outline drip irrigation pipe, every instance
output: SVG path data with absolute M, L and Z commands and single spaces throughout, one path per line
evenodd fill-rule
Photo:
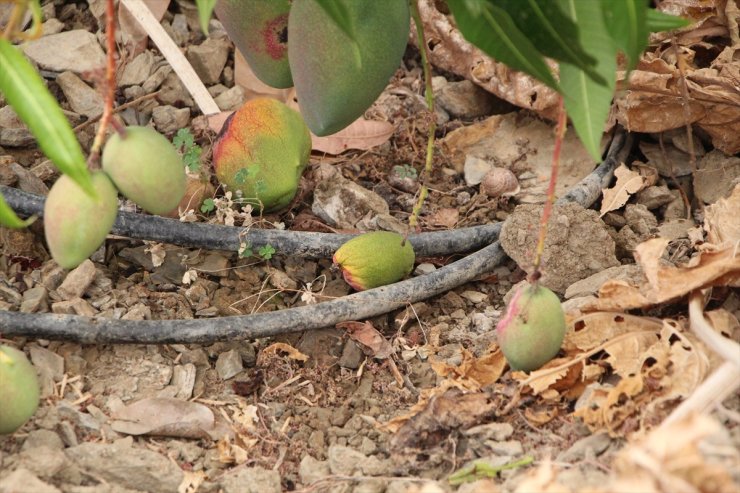
M 457 261 L 428 274 L 390 285 L 353 294 L 331 301 L 265 313 L 207 319 L 130 321 L 45 313 L 40 314 L 0 311 L 0 332 L 6 337 L 25 337 L 99 344 L 110 343 L 160 344 L 169 343 L 199 343 L 204 344 L 228 340 L 250 340 L 331 326 L 343 321 L 364 319 L 380 315 L 453 289 L 491 270 L 506 257 L 499 242 L 495 241 L 488 246 Z M 577 192 L 567 194 L 568 200 L 575 200 L 585 207 L 590 206 L 610 180 L 615 167 L 631 149 L 631 137 L 619 130 L 613 139 L 606 159 L 583 183 L 576 186 Z M 501 223 L 491 226 L 496 233 L 500 232 Z M 596 186 L 596 191 L 584 189 Z

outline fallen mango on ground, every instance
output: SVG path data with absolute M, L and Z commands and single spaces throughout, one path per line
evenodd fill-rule
M 366 290 L 396 282 L 407 276 L 412 270 L 415 260 L 415 254 L 410 242 L 397 233 L 382 231 L 377 231 L 360 235 L 344 243 L 334 254 L 333 261 L 341 270 L 343 277 L 348 284 L 358 291 Z
M 39 405 L 40 389 L 36 370 L 28 360 L 23 352 L 10 346 L 0 345 L 0 401 L 0 435 L 13 433 L 32 417 Z

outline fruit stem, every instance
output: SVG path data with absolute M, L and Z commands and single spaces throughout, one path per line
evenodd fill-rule
M 412 210 L 412 214 L 409 218 L 409 230 L 415 230 L 418 226 L 418 218 L 424 203 L 428 195 L 428 188 L 423 180 L 431 175 L 432 169 L 434 146 L 436 127 L 436 120 L 431 70 L 429 59 L 428 47 L 423 30 L 423 26 L 417 0 L 410 0 L 409 2 L 411 13 L 416 29 L 418 42 L 422 63 L 425 85 L 425 99 L 429 113 L 429 128 L 426 153 L 425 167 L 420 177 L 422 183 L 417 201 Z
M 533 265 L 533 270 L 528 279 L 531 284 L 535 284 L 541 278 L 540 266 L 543 255 L 548 222 L 551 215 L 553 206 L 555 199 L 555 190 L 562 146 L 563 141 L 566 130 L 567 115 L 564 107 L 563 98 L 561 96 L 558 102 L 558 117 L 555 135 L 555 141 L 552 159 L 550 179 L 546 199 L 540 221 L 539 234 Z
M 99 166 L 99 162 L 101 149 L 106 133 L 108 125 L 112 122 L 113 106 L 116 86 L 115 79 L 116 63 L 115 56 L 116 52 L 115 37 L 115 17 L 114 0 L 106 0 L 106 44 L 107 58 L 105 77 L 103 90 L 104 94 L 104 107 L 98 130 L 96 134 L 93 142 L 88 160 L 88 167 L 96 170 Z M 119 126 L 113 125 L 115 129 L 120 132 Z

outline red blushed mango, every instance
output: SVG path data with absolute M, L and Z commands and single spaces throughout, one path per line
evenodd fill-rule
M 247 102 L 227 120 L 213 148 L 213 163 L 216 177 L 229 191 L 239 191 L 244 201 L 268 212 L 287 206 L 296 194 L 300 178 L 309 160 L 311 148 L 311 139 L 309 131 L 300 114 L 277 100 L 266 98 L 259 98 Z
M 55 261 L 62 267 L 68 269 L 74 268 L 98 249 L 105 239 L 115 220 L 117 213 L 117 191 L 110 179 L 103 171 L 92 172 L 92 185 L 96 194 L 95 198 L 90 197 L 67 175 L 63 175 L 54 183 L 47 197 L 44 208 L 44 225 L 45 235 L 50 252 Z
M 278 88 L 287 88 L 293 85 L 288 59 L 288 15 L 291 4 L 290 0 L 219 0 L 214 9 L 229 36 L 246 60 L 257 77 L 267 85 Z
M 496 329 L 498 342 L 511 368 L 515 370 L 529 371 L 536 370 L 549 361 L 557 354 L 564 338 L 566 328 L 565 317 L 559 299 L 551 290 L 540 285 L 525 284 L 517 289 Z

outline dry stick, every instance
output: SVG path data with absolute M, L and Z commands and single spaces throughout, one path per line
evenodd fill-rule
M 544 250 L 548 222 L 551 215 L 553 206 L 555 199 L 555 188 L 557 177 L 563 140 L 565 134 L 567 117 L 565 112 L 563 98 L 561 96 L 558 103 L 558 116 L 552 162 L 550 180 L 547 193 L 547 197 L 541 217 L 540 223 L 538 243 L 536 249 L 535 258 L 533 264 L 533 271 L 528 278 L 529 282 L 534 284 L 541 276 L 539 269 Z
M 116 82 L 115 76 L 116 69 L 115 52 L 116 54 L 115 35 L 115 15 L 114 0 L 107 0 L 106 5 L 106 41 L 107 57 L 106 70 L 104 82 L 104 106 L 100 124 L 92 145 L 88 159 L 88 167 L 92 169 L 98 169 L 101 150 L 108 126 L 111 121 L 115 94 Z M 118 128 L 116 130 L 120 132 L 123 130 Z
M 429 128 L 426 153 L 425 166 L 423 173 L 424 178 L 417 201 L 412 210 L 409 220 L 409 229 L 414 230 L 417 226 L 420 213 L 424 203 L 428 195 L 429 189 L 424 181 L 431 177 L 436 126 L 436 121 L 434 97 L 433 92 L 431 72 L 431 65 L 429 61 L 428 46 L 426 41 L 418 5 L 418 0 L 410 0 L 411 13 L 415 24 L 422 62 L 425 84 L 425 99 L 430 116 L 429 121 Z
M 180 78 L 183 84 L 191 95 L 202 113 L 207 116 L 219 113 L 220 110 L 205 86 L 178 47 L 162 27 L 142 0 L 121 0 L 122 4 L 127 8 L 142 27 Z

